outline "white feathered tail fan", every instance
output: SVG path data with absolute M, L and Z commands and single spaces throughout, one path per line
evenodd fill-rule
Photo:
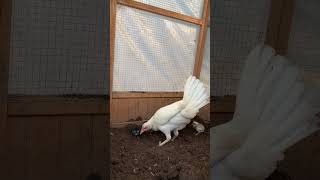
M 290 63 L 286 58 L 276 55 L 272 48 L 264 45 L 258 45 L 249 55 L 240 80 L 237 96 L 235 113 L 233 119 L 228 123 L 211 128 L 210 140 L 212 145 L 211 148 L 211 160 L 212 164 L 211 175 L 212 179 L 226 180 L 247 179 L 263 179 L 267 177 L 275 170 L 277 161 L 283 159 L 283 152 L 295 143 L 309 135 L 318 129 L 314 114 L 320 111 L 320 91 L 313 89 L 316 87 L 306 87 L 297 67 Z
M 195 117 L 199 111 L 199 109 L 200 109 L 209 103 L 209 96 L 207 92 L 206 94 L 206 89 L 204 83 L 203 83 L 198 79 L 194 76 L 190 76 L 187 80 L 184 89 L 184 93 L 182 101 L 185 106 L 185 107 L 181 112 L 182 115 L 189 119 L 191 119 Z

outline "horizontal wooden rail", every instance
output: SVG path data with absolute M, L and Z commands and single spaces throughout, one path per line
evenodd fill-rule
M 185 21 L 194 24 L 201 25 L 205 22 L 201 19 L 198 19 L 190 16 L 181 14 L 176 12 L 170 11 L 165 9 L 142 3 L 131 0 L 117 0 L 117 3 L 123 5 L 133 8 L 142 10 L 153 13 L 168 17 L 173 18 L 179 20 Z
M 100 115 L 104 115 L 109 114 L 109 98 L 105 96 L 84 96 L 86 97 L 79 96 L 71 97 L 73 96 L 68 97 L 60 96 L 9 96 L 8 101 L 8 116 L 40 116 L 73 115 L 87 115 L 91 114 Z
M 109 114 L 109 97 L 105 96 L 14 96 L 10 95 L 8 99 L 8 116 L 21 116 L 54 115 L 84 115 L 88 114 L 103 115 Z M 211 113 L 230 113 L 234 112 L 235 104 L 235 96 L 227 96 L 218 98 L 214 97 L 211 97 L 210 109 Z M 144 97 L 162 98 L 166 99 L 182 97 L 182 93 L 172 93 L 169 98 L 170 93 L 165 93 L 161 96 L 168 96 L 166 97 L 161 97 L 160 93 L 146 93 Z M 126 98 L 119 94 L 115 94 L 116 99 L 120 95 L 119 99 L 125 100 L 126 99 L 141 99 L 141 93 L 134 94 L 130 93 L 130 97 Z
M 112 95 L 113 99 L 119 99 L 136 98 L 178 98 L 183 97 L 183 92 L 113 92 Z

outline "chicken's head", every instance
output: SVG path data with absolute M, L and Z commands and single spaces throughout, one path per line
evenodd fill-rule
M 151 130 L 151 125 L 147 122 L 143 124 L 141 130 L 140 131 L 140 135 L 145 132 Z

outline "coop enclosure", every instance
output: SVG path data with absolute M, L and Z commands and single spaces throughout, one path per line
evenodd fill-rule
M 139 115 L 144 119 L 148 118 L 160 107 L 181 98 L 183 84 L 188 75 L 193 74 L 197 76 L 208 85 L 212 100 L 209 106 L 203 108 L 200 114 L 204 119 L 209 119 L 209 109 L 213 118 L 233 113 L 238 80 L 247 54 L 258 43 L 266 43 L 275 48 L 278 53 L 287 56 L 304 71 L 305 79 L 320 79 L 320 52 L 317 45 L 320 39 L 320 31 L 318 11 L 319 2 L 315 0 L 308 1 L 288 0 L 196 0 L 179 1 L 133 0 L 74 0 L 70 1 L 48 0 L 2 0 L 0 4 L 1 8 L 1 25 L 0 98 L 0 125 L 1 157 L 0 168 L 4 173 L 1 179 L 45 179 L 49 176 L 83 179 L 92 173 L 97 173 L 103 176 L 105 172 L 103 157 L 109 149 L 105 137 L 109 123 L 116 128 L 127 124 L 129 119 L 136 119 Z M 111 122 L 109 122 L 109 107 L 111 112 Z M 110 17 L 110 29 L 106 28 Z
M 130 119 L 135 119 L 139 117 L 146 121 L 159 108 L 170 103 L 181 99 L 182 97 L 185 80 L 192 74 L 199 78 L 208 86 L 208 93 L 210 86 L 210 25 L 209 21 L 210 15 L 210 0 L 165 1 L 141 0 L 132 1 L 130 0 L 111 0 L 110 43 L 110 82 L 111 126 L 121 126 L 129 123 Z M 199 115 L 209 121 L 209 106 L 206 106 Z

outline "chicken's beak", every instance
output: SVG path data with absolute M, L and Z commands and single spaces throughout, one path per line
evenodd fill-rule
M 140 135 L 146 130 L 142 129 L 140 131 Z

